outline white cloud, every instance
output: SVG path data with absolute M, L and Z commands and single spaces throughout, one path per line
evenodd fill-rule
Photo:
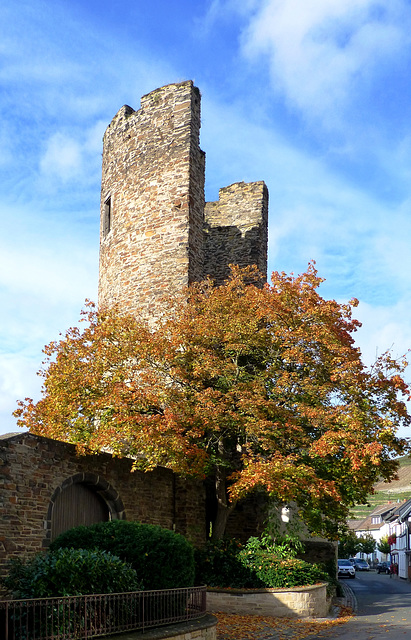
M 93 157 L 98 157 L 100 160 L 102 149 L 102 141 L 104 133 L 109 123 L 104 120 L 98 120 L 91 128 L 86 131 L 85 140 L 85 148 L 89 154 L 93 154 Z
M 17 399 L 23 400 L 26 397 L 32 397 L 39 396 L 41 384 L 41 378 L 35 375 L 40 366 L 41 359 L 39 360 L 36 368 L 33 359 L 24 355 L 8 354 L 3 354 L 0 359 L 0 433 L 16 432 L 20 431 L 12 414 L 17 407 Z
M 362 326 L 354 336 L 357 346 L 361 348 L 362 359 L 366 366 L 371 366 L 379 356 L 390 350 L 392 357 L 402 360 L 404 355 L 409 363 L 411 361 L 408 352 L 411 346 L 411 318 L 409 312 L 411 305 L 411 295 L 403 297 L 397 304 L 390 306 L 371 305 L 361 302 L 352 315 L 362 322 Z M 398 436 L 410 438 L 411 434 L 408 426 L 398 430 Z M 406 382 L 411 384 L 411 366 L 409 365 L 403 375 Z M 411 403 L 408 402 L 408 411 L 411 412 Z
M 65 244 L 54 239 L 52 246 L 47 246 L 37 243 L 32 248 L 24 247 L 2 248 L 0 259 L 0 272 L 5 275 L 0 277 L 0 283 L 16 293 L 22 295 L 39 296 L 43 298 L 71 302 L 78 300 L 79 292 L 79 286 L 83 282 L 87 281 L 92 289 L 92 281 L 88 270 L 91 257 L 97 258 L 96 253 L 90 248 L 87 253 L 83 253 L 87 248 L 78 248 L 68 240 Z M 97 264 L 93 270 L 93 276 L 97 269 Z
M 0 433 L 16 430 L 11 413 L 16 407 L 16 401 L 27 396 L 38 398 L 41 381 L 36 375 L 43 359 L 42 348 L 52 340 L 58 339 L 59 333 L 76 324 L 86 297 L 96 299 L 98 254 L 72 239 L 65 243 L 55 239 L 49 248 L 46 243 L 35 243 L 31 248 L 24 246 L 1 250 L 0 273 L 4 275 L 0 283 L 0 307 L 2 311 L 0 323 Z
M 355 96 L 357 89 L 365 84 L 389 60 L 393 61 L 410 42 L 411 9 L 404 0 L 395 0 L 385 3 L 368 0 L 268 0 L 259 3 L 258 9 L 251 17 L 242 39 L 244 53 L 252 60 L 262 55 L 267 57 L 274 85 L 284 93 L 290 104 L 313 116 L 327 117 L 328 124 L 335 123 L 340 111 Z
M 395 358 L 399 358 L 406 354 L 411 345 L 411 319 L 408 312 L 410 307 L 411 299 L 405 297 L 396 304 L 391 306 L 370 305 L 361 301 L 353 315 L 364 325 L 357 331 L 358 341 L 366 364 L 370 365 L 385 351 L 390 350 Z
M 210 27 L 213 23 L 217 23 L 221 18 L 221 16 L 227 16 L 231 13 L 236 13 L 247 17 L 251 13 L 261 4 L 261 0 L 241 0 L 241 3 L 237 0 L 211 0 L 206 12 L 204 20 Z
M 39 392 L 41 385 L 41 379 L 37 376 L 33 376 L 33 364 L 31 359 L 23 354 L 17 356 L 13 354 L 2 357 L 0 361 L 0 414 L 3 412 L 12 412 L 16 407 L 16 403 L 17 399 L 23 399 Z M 40 369 L 41 360 L 38 364 L 37 369 Z
M 66 183 L 72 180 L 84 182 L 95 177 L 96 171 L 100 172 L 100 166 L 103 134 L 108 123 L 99 120 L 90 127 L 80 131 L 78 138 L 76 138 L 75 128 L 71 134 L 60 132 L 56 132 L 47 140 L 44 151 L 39 160 L 40 175 L 50 184 L 57 180 Z
M 40 161 L 40 168 L 42 173 L 60 178 L 63 182 L 74 178 L 82 172 L 82 154 L 80 144 L 75 140 L 61 133 L 56 133 L 48 140 L 45 152 Z
M 38 397 L 41 380 L 35 375 L 42 362 L 42 348 L 52 340 L 58 339 L 59 333 L 76 324 L 86 297 L 96 299 L 98 260 L 98 206 L 96 210 L 96 218 L 91 237 L 88 223 L 68 209 L 62 216 L 52 213 L 48 215 L 39 209 L 39 203 L 35 198 L 28 203 L 18 206 L 3 201 L 0 207 L 0 218 L 2 222 L 2 235 L 0 241 L 0 361 L 0 433 L 15 430 L 15 422 L 11 415 L 16 406 L 16 400 L 27 396 Z

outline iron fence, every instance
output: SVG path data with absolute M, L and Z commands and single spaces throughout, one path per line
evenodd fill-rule
M 6 640 L 79 640 L 128 631 L 144 630 L 148 628 L 176 623 L 200 617 L 206 613 L 206 586 L 178 589 L 64 597 L 0 601 L 0 638 Z

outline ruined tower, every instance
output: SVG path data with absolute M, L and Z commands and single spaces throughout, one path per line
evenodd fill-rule
M 268 193 L 264 182 L 238 183 L 220 190 L 219 202 L 204 204 L 204 181 L 205 155 L 199 145 L 200 119 L 200 93 L 190 80 L 157 89 L 142 97 L 140 109 L 136 111 L 124 105 L 112 120 L 104 135 L 101 200 L 99 306 L 118 304 L 122 309 L 154 319 L 160 314 L 164 294 L 179 290 L 185 285 L 210 275 L 218 284 L 228 276 L 230 263 L 244 265 L 255 264 L 266 274 L 267 257 Z

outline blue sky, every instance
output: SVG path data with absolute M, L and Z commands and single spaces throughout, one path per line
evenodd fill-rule
M 38 397 L 41 380 L 34 375 L 41 365 L 43 346 L 77 321 L 85 298 L 97 299 L 100 173 L 103 131 L 123 103 L 138 109 L 141 95 L 165 84 L 192 78 L 202 93 L 201 145 L 206 154 L 206 200 L 218 199 L 218 188 L 239 181 L 266 180 L 270 194 L 269 270 L 302 272 L 313 259 L 325 281 L 322 296 L 344 301 L 356 296 L 361 302 L 355 315 L 364 323 L 357 340 L 367 364 L 389 347 L 397 356 L 411 347 L 411 126 L 411 2 L 404 0 L 159 0 L 128 2 L 84 0 L 2 0 L 0 7 L 0 219 L 0 433 L 17 430 L 11 414 L 18 398 Z

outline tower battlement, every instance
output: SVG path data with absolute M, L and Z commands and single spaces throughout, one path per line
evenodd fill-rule
M 219 200 L 215 202 L 208 202 L 205 206 L 205 253 L 204 274 L 212 278 L 216 284 L 220 284 L 226 280 L 230 273 L 229 265 L 234 264 L 244 267 L 254 263 L 260 272 L 267 275 L 268 213 L 268 190 L 264 181 L 250 183 L 235 183 L 219 190 Z

